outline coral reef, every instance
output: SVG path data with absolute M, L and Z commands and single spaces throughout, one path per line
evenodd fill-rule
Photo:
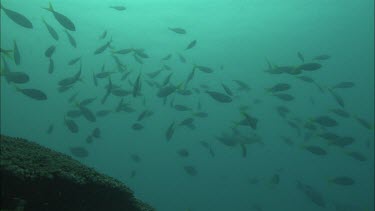
M 1 155 L 0 153 L 1 193 L 1 210 L 36 210 L 40 211 L 45 210 L 85 211 L 92 210 L 118 211 L 122 210 L 131 211 L 150 211 L 154 210 L 152 207 L 136 199 L 133 195 L 132 191 L 119 181 L 108 176 L 101 174 L 73 159 L 71 157 L 44 147 L 24 139 L 10 137 L 1 135 L 0 143 Z

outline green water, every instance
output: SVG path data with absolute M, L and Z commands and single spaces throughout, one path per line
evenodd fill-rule
M 302 0 L 177 1 L 51 1 L 54 10 L 69 18 L 75 24 L 75 31 L 69 31 L 77 43 L 76 49 L 70 44 L 64 28 L 50 12 L 41 8 L 48 7 L 48 1 L 1 0 L 2 6 L 25 16 L 32 24 L 32 28 L 23 28 L 1 10 L 1 49 L 14 51 L 14 39 L 20 52 L 20 64 L 15 64 L 13 52 L 2 53 L 2 70 L 7 62 L 9 72 L 22 72 L 30 76 L 27 83 L 7 82 L 7 74 L 2 71 L 1 84 L 1 133 L 33 140 L 52 149 L 71 155 L 83 163 L 123 182 L 131 188 L 136 196 L 162 211 L 181 211 L 220 210 L 226 211 L 269 210 L 374 210 L 374 2 L 369 0 L 354 1 L 344 0 Z M 68 111 L 79 110 L 78 105 L 83 99 L 98 97 L 94 102 L 84 107 L 95 113 L 100 110 L 110 110 L 111 113 L 92 122 L 82 116 L 75 118 L 65 117 Z M 233 128 L 237 129 L 240 137 L 257 136 L 262 142 L 250 143 L 235 142 L 233 146 L 227 146 L 219 140 L 223 133 L 231 135 Z M 311 62 L 321 64 L 321 68 L 311 71 L 302 70 L 298 75 L 285 73 L 271 74 L 265 70 L 288 66 L 295 70 L 302 64 Z M 280 99 L 265 90 L 279 83 L 287 83 L 292 88 L 281 92 L 295 97 L 290 102 Z M 355 140 L 343 148 L 318 136 L 326 131 Z M 325 206 L 316 205 L 297 185 L 298 181 L 313 188 L 325 200 Z M 73 76 L 82 64 L 81 77 L 65 92 L 58 92 L 59 80 Z M 110 94 L 105 102 L 101 102 L 108 89 L 109 78 L 112 84 L 130 92 L 127 96 L 121 97 Z M 172 74 L 168 84 L 179 87 L 165 99 L 157 96 L 167 76 Z M 15 89 L 38 89 L 46 94 L 47 100 L 36 100 Z M 246 107 L 245 113 L 258 120 L 256 128 L 238 125 L 245 118 L 239 107 Z M 329 89 L 342 82 L 350 82 L 355 85 L 350 88 L 337 88 L 333 91 L 346 104 L 342 107 Z M 338 176 L 347 176 L 356 182 L 352 185 L 345 186 L 328 181 Z M 321 126 L 315 119 L 320 116 L 328 116 L 338 123 L 333 127 Z M 93 74 L 100 73 L 104 64 L 105 71 L 114 71 L 110 76 L 98 80 L 98 87 L 93 84 Z M 50 59 L 45 56 L 45 50 L 52 45 L 57 47 L 53 55 L 54 71 L 49 73 Z M 206 92 L 215 91 L 231 98 L 229 103 L 218 102 Z M 150 58 L 143 58 L 135 50 L 125 55 L 112 53 L 118 50 L 131 48 L 146 53 Z M 89 156 L 79 157 L 71 153 L 72 146 L 87 150 Z M 77 133 L 71 133 L 63 118 L 73 120 L 79 128 Z M 100 128 L 101 136 L 90 143 L 85 141 L 95 128 Z M 316 155 L 305 148 L 310 145 L 318 146 L 325 151 L 326 155 Z M 42 18 L 55 29 L 59 37 L 57 41 L 48 32 Z M 178 124 L 186 118 L 194 118 L 192 129 Z M 249 85 L 250 91 L 238 90 L 238 84 L 233 80 L 239 80 Z M 347 119 L 334 113 L 329 109 L 341 109 L 351 115 Z M 350 156 L 347 152 L 358 152 L 366 158 L 364 162 Z M 153 111 L 153 115 L 137 121 L 138 116 L 145 110 Z M 282 118 L 277 111 L 278 106 L 286 107 L 290 112 Z M 173 122 L 174 133 L 167 142 L 166 131 Z M 187 106 L 190 111 L 178 111 L 170 104 Z M 112 39 L 110 45 L 100 54 L 93 53 Z M 208 74 L 193 65 L 208 67 L 214 71 Z M 308 83 L 299 79 L 302 75 L 313 79 L 316 83 Z M 356 118 L 364 119 L 372 126 L 366 129 Z M 186 30 L 185 34 L 176 33 L 168 28 L 180 28 Z M 329 55 L 327 60 L 312 60 L 318 55 Z M 139 92 L 134 89 L 138 75 L 141 83 Z M 305 127 L 306 123 L 313 123 L 318 129 L 312 130 Z M 73 65 L 68 65 L 69 61 L 80 56 L 80 61 Z M 188 84 L 184 83 L 194 68 L 194 76 Z M 187 158 L 178 154 L 181 148 L 188 151 Z M 161 69 L 160 74 L 153 79 L 149 74 Z M 232 97 L 224 90 L 222 83 L 234 93 Z M 185 170 L 186 165 L 192 167 L 196 173 L 192 174 Z M 137 122 L 143 126 L 137 131 L 131 126 Z M 197 44 L 189 50 L 184 50 L 195 39 Z M 124 109 L 115 112 L 122 98 Z M 197 117 L 196 112 L 206 112 L 208 117 Z M 109 6 L 125 6 L 125 10 L 119 11 Z M 112 55 L 117 57 L 123 66 L 119 68 Z M 192 91 L 190 95 L 178 94 L 184 90 Z M 283 137 L 290 138 L 292 145 L 283 141 Z M 68 98 L 77 93 L 77 97 L 70 102 Z M 49 135 L 46 131 L 53 124 L 53 130 Z M 179 54 L 186 59 L 185 63 L 180 61 Z M 107 35 L 101 40 L 100 36 L 106 31 Z M 129 73 L 125 81 L 120 78 Z M 170 53 L 172 58 L 163 61 Z M 296 55 L 300 52 L 304 61 Z

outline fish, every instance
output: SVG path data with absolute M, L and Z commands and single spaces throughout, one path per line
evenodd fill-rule
M 332 108 L 334 109 L 329 109 L 329 111 L 341 117 L 345 118 L 349 118 L 351 115 L 346 111 L 342 109 L 338 108 Z
M 325 151 L 322 147 L 314 145 L 309 145 L 305 146 L 302 146 L 302 148 L 316 155 L 325 155 L 327 154 L 326 149 Z
M 172 56 L 172 54 L 168 54 L 168 55 L 162 58 L 161 60 L 165 61 L 170 59 Z
M 321 55 L 316 56 L 312 59 L 314 60 L 318 60 L 322 61 L 323 60 L 327 60 L 331 58 L 331 56 L 326 54 L 323 54 Z
M 142 64 L 143 64 L 143 63 L 142 59 L 137 56 L 137 54 L 133 54 L 133 57 L 137 63 Z
M 202 118 L 204 118 L 208 117 L 208 113 L 206 112 L 194 112 L 193 115 L 194 116 Z
M 5 69 L 3 73 L 1 73 L 6 79 L 8 83 L 10 82 L 18 84 L 23 84 L 29 82 L 30 78 L 29 75 L 23 72 L 11 72 L 6 70 Z
M 54 126 L 53 124 L 50 124 L 46 132 L 47 134 L 51 134 L 53 132 Z
M 82 114 L 83 113 L 79 110 L 71 110 L 67 112 L 66 115 L 67 117 L 72 118 L 77 118 L 81 116 Z
M 350 177 L 344 176 L 337 176 L 339 177 L 335 177 L 328 180 L 331 183 L 343 186 L 350 186 L 355 184 L 355 180 Z
M 285 143 L 290 146 L 293 146 L 294 145 L 294 141 L 290 138 L 285 136 L 281 136 L 281 140 Z
M 127 96 L 133 93 L 132 92 L 132 91 L 127 90 L 120 88 L 115 88 L 111 90 L 111 94 L 116 95 L 114 96 L 122 97 Z
M 47 95 L 42 91 L 38 89 L 26 88 L 25 89 L 21 88 L 20 88 L 16 86 L 16 90 L 21 93 L 24 94 L 24 95 L 36 100 L 43 101 L 43 100 L 47 100 Z
M 151 78 L 154 78 L 160 74 L 163 70 L 164 69 L 160 69 L 153 72 L 149 73 L 146 74 Z
M 298 70 L 313 71 L 320 69 L 322 66 L 322 65 L 318 63 L 313 63 L 313 62 L 311 63 L 305 63 L 300 65 L 295 68 Z
M 54 60 L 51 58 L 49 58 L 49 62 L 48 73 L 51 74 L 54 72 Z
M 333 85 L 331 89 L 333 90 L 334 89 L 339 89 L 337 88 L 343 89 L 348 88 L 352 88 L 356 85 L 355 84 L 354 82 L 347 81 L 343 81 L 345 82 L 340 82 L 334 85 Z
M 105 30 L 99 37 L 99 39 L 104 39 L 105 38 L 107 34 L 107 30 Z
M 140 114 L 137 119 L 137 121 L 141 121 L 141 120 L 154 114 L 154 112 L 149 110 L 145 110 L 141 113 Z
M 329 91 L 331 95 L 340 106 L 344 108 L 345 106 L 344 100 L 343 99 L 340 95 L 333 91 L 333 89 L 329 88 L 328 87 L 328 91 Z
M 186 50 L 190 49 L 196 46 L 197 40 L 194 40 L 190 42 L 185 49 Z
M 80 104 L 78 104 L 78 107 L 81 112 L 86 119 L 87 120 L 91 122 L 96 122 L 96 118 L 93 112 L 86 107 Z
M 274 174 L 271 178 L 270 180 L 270 184 L 274 185 L 278 185 L 280 182 L 280 175 L 279 174 Z
M 178 105 L 174 105 L 174 108 L 178 111 L 188 111 L 193 110 L 191 108 L 183 105 L 177 104 Z
M 96 74 L 95 73 L 95 77 L 101 79 L 106 78 L 113 74 L 113 73 L 117 73 L 113 71 L 103 71 L 101 72 L 100 72 Z
M 221 84 L 227 95 L 232 96 L 233 96 L 233 93 L 229 87 L 222 83 Z
M 290 101 L 294 100 L 294 97 L 292 95 L 284 93 L 276 93 L 272 95 L 280 99 L 281 100 L 286 101 Z
M 14 22 L 19 25 L 26 28 L 31 29 L 33 28 L 33 25 L 30 20 L 23 15 L 17 12 L 6 8 L 0 2 L 0 10 L 2 9 L 7 16 Z
M 122 11 L 126 10 L 126 7 L 124 6 L 111 6 L 108 8 L 116 9 L 114 10 Z
M 108 42 L 101 46 L 96 49 L 94 53 L 96 55 L 100 54 L 106 50 L 110 45 L 112 42 L 112 37 Z
M 85 143 L 91 144 L 94 140 L 94 139 L 92 135 L 89 135 L 87 136 L 85 141 L 87 142 Z
M 174 28 L 169 27 L 168 29 L 178 34 L 186 34 L 187 33 L 185 29 L 176 27 Z
M 88 157 L 89 154 L 86 148 L 82 147 L 70 147 L 69 149 L 72 155 L 74 155 L 76 157 L 80 158 L 84 158 Z
M 75 75 L 68 77 L 63 79 L 58 82 L 58 85 L 62 87 L 66 87 L 71 86 L 78 81 L 81 80 L 80 75 L 81 77 L 82 69 L 80 68 Z
M 211 91 L 207 91 L 204 93 L 206 93 L 210 96 L 212 96 L 210 97 L 218 102 L 223 103 L 228 103 L 232 102 L 232 98 L 229 96 L 225 94 L 219 92 Z
M 140 156 L 136 154 L 133 154 L 130 156 L 133 161 L 137 163 L 141 162 L 141 157 Z
M 74 58 L 69 61 L 68 64 L 69 65 L 71 66 L 75 64 L 79 61 L 81 60 L 81 56 Z
M 319 124 L 320 125 L 326 127 L 334 127 L 338 125 L 338 122 L 332 118 L 328 116 L 324 115 L 320 116 L 319 116 L 315 118 L 314 117 L 312 121 Z
M 45 52 L 45 56 L 48 58 L 52 57 L 53 53 L 55 52 L 56 46 L 54 45 L 52 45 L 46 49 Z
M 49 33 L 52 37 L 54 39 L 57 41 L 59 40 L 59 37 L 57 33 L 53 27 L 46 22 L 44 18 L 42 18 L 42 20 L 47 29 Z
M 186 165 L 185 167 L 184 165 L 184 169 L 187 174 L 191 176 L 195 176 L 199 173 L 198 172 L 195 167 L 190 165 Z
M 356 116 L 354 117 L 360 125 L 369 130 L 373 130 L 373 125 L 371 123 L 364 119 L 360 117 Z
M 77 47 L 77 45 L 74 37 L 66 30 L 64 30 L 68 38 L 69 42 L 71 45 L 72 46 L 75 48 Z
M 304 57 L 301 52 L 297 52 L 297 55 L 299 59 L 303 62 L 305 61 Z
M 158 93 L 157 94 L 158 97 L 160 98 L 164 98 L 175 92 L 180 86 L 181 85 L 177 86 L 176 86 L 172 84 L 165 86 L 159 89 Z
M 179 149 L 178 151 L 177 149 L 177 154 L 181 157 L 188 157 L 189 155 L 189 151 L 186 149 Z
M 136 55 L 137 56 L 138 56 L 145 59 L 149 58 L 149 55 L 144 52 L 144 49 L 133 49 L 133 51 Z
M 196 65 L 194 67 L 203 72 L 208 73 L 213 73 L 213 69 L 209 67 L 206 66 Z
M 286 115 L 290 113 L 290 111 L 287 107 L 283 106 L 277 106 L 276 109 L 279 115 L 284 118 L 286 117 Z
M 253 117 L 249 115 L 245 112 L 241 112 L 243 116 L 244 115 L 245 116 L 245 120 L 247 124 L 248 125 L 253 129 L 255 130 L 257 127 L 258 119 Z
M 103 109 L 105 110 L 100 110 L 96 112 L 96 116 L 98 117 L 102 117 L 106 116 L 114 111 L 110 110 Z
M 21 60 L 20 53 L 16 42 L 14 39 L 13 43 L 14 43 L 13 53 L 13 57 L 16 65 L 19 65 Z
M 64 123 L 69 130 L 70 132 L 74 133 L 78 133 L 79 131 L 78 125 L 73 121 L 74 120 L 64 118 Z
M 185 58 L 182 54 L 178 53 L 179 61 L 182 63 L 186 63 L 186 59 Z
M 320 207 L 326 207 L 326 202 L 322 195 L 322 194 L 315 190 L 312 186 L 305 184 L 304 184 L 299 181 L 297 181 L 297 188 L 302 192 L 315 204 Z
M 167 75 L 162 84 L 164 86 L 165 86 L 169 83 L 171 78 L 173 75 L 173 73 L 169 73 L 171 74 Z
M 49 1 L 49 7 L 47 8 L 42 8 L 52 13 L 55 18 L 60 24 L 62 26 L 66 29 L 70 31 L 75 31 L 76 29 L 74 24 L 69 18 L 62 14 L 54 10 L 52 5 Z
M 267 91 L 272 93 L 284 91 L 288 90 L 292 87 L 289 84 L 285 83 L 279 83 L 270 88 L 266 88 Z
M 354 143 L 355 141 L 356 140 L 352 137 L 348 136 L 343 136 L 345 137 L 341 137 L 334 139 L 332 139 L 328 140 L 328 144 L 330 145 L 334 145 L 340 147 L 345 147 Z
M 232 81 L 236 82 L 239 87 L 238 88 L 239 91 L 250 91 L 251 89 L 249 86 L 249 85 L 242 81 L 238 80 L 234 80 Z
M 135 50 L 132 48 L 126 48 L 128 49 L 123 49 L 115 51 L 112 51 L 112 53 L 119 54 L 127 54 L 132 52 Z
M 139 96 L 141 92 L 141 73 L 139 73 L 138 77 L 137 77 L 135 82 L 134 85 L 133 89 L 132 96 L 135 97 Z
M 170 140 L 172 137 L 174 133 L 175 129 L 175 122 L 173 121 L 167 129 L 165 134 L 167 141 L 171 141 Z
M 366 156 L 363 154 L 359 152 L 353 151 L 349 151 L 345 153 L 347 155 L 351 157 L 356 160 L 361 161 L 366 161 L 368 160 Z
M 135 123 L 132 125 L 132 129 L 135 130 L 140 130 L 144 128 L 145 127 L 141 124 L 139 123 Z

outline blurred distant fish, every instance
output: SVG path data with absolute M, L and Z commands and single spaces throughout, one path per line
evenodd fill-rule
M 290 84 L 284 83 L 279 83 L 275 85 L 270 88 L 266 88 L 267 91 L 272 93 L 284 91 L 289 90 L 291 88 Z
M 297 181 L 297 189 L 298 189 L 306 195 L 312 202 L 320 207 L 326 207 L 326 202 L 322 195 L 312 187 L 306 184 L 304 184 L 299 181 Z
M 70 66 L 75 64 L 79 61 L 81 60 L 81 56 L 74 58 L 69 61 L 68 64 L 69 66 L 70 64 Z
M 116 9 L 114 10 L 122 11 L 126 10 L 126 7 L 124 6 L 111 6 L 108 8 Z
M 19 13 L 9 9 L 6 9 L 0 2 L 0 10 L 2 9 L 7 16 L 14 22 L 19 25 L 26 28 L 32 29 L 33 27 L 32 23 L 23 15 Z
M 174 28 L 169 27 L 168 29 L 178 34 L 186 34 L 186 30 L 185 29 L 176 27 Z
M 346 111 L 342 109 L 338 108 L 333 108 L 335 109 L 330 109 L 328 110 L 335 114 L 341 117 L 345 118 L 349 118 L 350 116 L 350 114 Z
M 186 59 L 185 58 L 182 54 L 178 53 L 178 56 L 181 63 L 186 63 Z
M 100 54 L 106 50 L 110 45 L 112 42 L 112 37 L 108 42 L 96 49 L 94 53 L 95 55 Z
M 75 48 L 77 47 L 76 41 L 74 37 L 66 30 L 64 30 L 68 38 L 70 44 Z
M 45 56 L 48 58 L 50 58 L 53 54 L 55 52 L 56 46 L 54 45 L 52 45 L 46 49 L 45 52 Z
M 360 117 L 356 116 L 354 117 L 360 125 L 369 130 L 373 130 L 374 129 L 372 124 L 366 120 Z
M 355 184 L 354 178 L 353 180 L 351 177 L 343 176 L 337 176 L 339 177 L 335 177 L 331 179 L 329 179 L 329 182 L 332 183 L 343 186 L 349 186 Z
M 71 31 L 76 31 L 74 23 L 67 17 L 64 15 L 60 13 L 55 11 L 53 8 L 51 3 L 49 3 L 49 7 L 47 8 L 42 8 L 45 9 L 51 12 L 54 16 L 57 21 L 65 28 Z
M 72 155 L 76 156 L 74 157 L 83 158 L 88 157 L 89 153 L 88 152 L 85 148 L 81 147 L 70 147 L 69 149 Z
M 305 145 L 307 146 L 302 146 L 302 148 L 316 155 L 325 155 L 327 154 L 326 149 L 325 151 L 322 147 L 314 145 Z
M 249 85 L 242 81 L 238 80 L 234 80 L 232 81 L 236 82 L 239 87 L 238 88 L 239 91 L 250 91 L 250 89 Z
M 54 126 L 53 124 L 50 124 L 46 132 L 47 134 L 51 134 L 53 132 Z
M 276 93 L 272 95 L 284 101 L 290 101 L 294 100 L 294 97 L 292 95 L 284 93 Z
M 297 70 L 314 71 L 319 69 L 323 66 L 321 64 L 317 63 L 305 63 L 303 64 L 302 64 L 296 67 Z
M 56 41 L 59 40 L 59 37 L 57 33 L 53 27 L 46 22 L 44 18 L 42 18 L 42 20 L 46 27 L 49 33 L 52 37 L 52 38 L 56 40 Z
M 195 69 L 196 68 L 201 71 L 207 73 L 213 73 L 213 69 L 209 67 L 200 65 L 195 65 Z
M 47 100 L 47 96 L 43 91 L 36 89 L 29 89 L 25 88 L 25 89 L 17 87 L 16 86 L 16 90 L 19 92 L 20 92 L 26 96 L 27 96 L 33 99 L 38 100 Z
M 70 132 L 74 133 L 78 133 L 79 129 L 77 124 L 72 120 L 70 119 L 66 119 L 68 118 L 64 117 L 64 123 L 69 130 Z
M 99 37 L 99 39 L 104 39 L 105 38 L 107 34 L 107 30 L 105 30 Z
M 50 58 L 49 61 L 48 73 L 51 74 L 54 72 L 54 62 L 52 58 Z
M 321 125 L 321 126 L 328 127 L 334 127 L 338 125 L 338 122 L 332 118 L 328 116 L 324 115 L 320 116 L 319 116 L 315 118 L 314 117 L 312 121 Z
M 168 142 L 172 137 L 174 133 L 175 127 L 175 122 L 172 122 L 169 127 L 168 127 L 166 132 L 165 135 Z
M 14 43 L 13 53 L 13 57 L 16 65 L 19 65 L 21 60 L 20 53 L 16 42 L 14 39 L 13 43 Z
M 314 60 L 318 60 L 322 61 L 323 60 L 327 60 L 331 58 L 331 56 L 326 54 L 323 54 L 321 55 L 316 56 L 312 59 Z
M 213 91 L 206 91 L 206 93 L 210 96 L 212 96 L 210 97 L 218 102 L 225 103 L 233 102 L 232 101 L 231 97 L 225 94 L 219 92 Z
M 185 168 L 184 169 L 187 174 L 191 176 L 195 176 L 199 173 L 198 172 L 194 166 L 188 165 L 183 167 Z
M 345 82 L 340 82 L 332 86 L 332 89 L 338 89 L 338 88 L 342 89 L 347 88 L 351 88 L 355 86 L 355 83 L 353 82 L 347 81 L 343 81 Z
M 186 50 L 190 49 L 194 47 L 195 47 L 195 46 L 197 42 L 197 40 L 194 40 L 190 42 L 185 49 Z
M 301 52 L 297 52 L 297 54 L 298 58 L 302 61 L 300 62 L 303 62 L 305 61 L 304 57 Z
M 181 157 L 188 157 L 189 155 L 189 153 L 187 149 L 179 149 L 177 152 L 177 154 Z
M 334 89 L 328 88 L 328 90 L 331 95 L 334 99 L 341 107 L 345 107 L 345 104 L 343 98 L 336 92 L 332 90 Z

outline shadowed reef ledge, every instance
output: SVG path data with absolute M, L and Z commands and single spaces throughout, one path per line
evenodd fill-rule
M 32 210 L 45 211 L 43 210 L 86 211 L 155 211 L 152 207 L 136 199 L 133 195 L 132 191 L 119 181 L 115 179 L 97 172 L 93 169 L 86 166 L 68 156 L 23 139 L 10 137 L 1 135 L 0 144 L 0 149 L 1 201 L 1 211 L 10 210 Z

